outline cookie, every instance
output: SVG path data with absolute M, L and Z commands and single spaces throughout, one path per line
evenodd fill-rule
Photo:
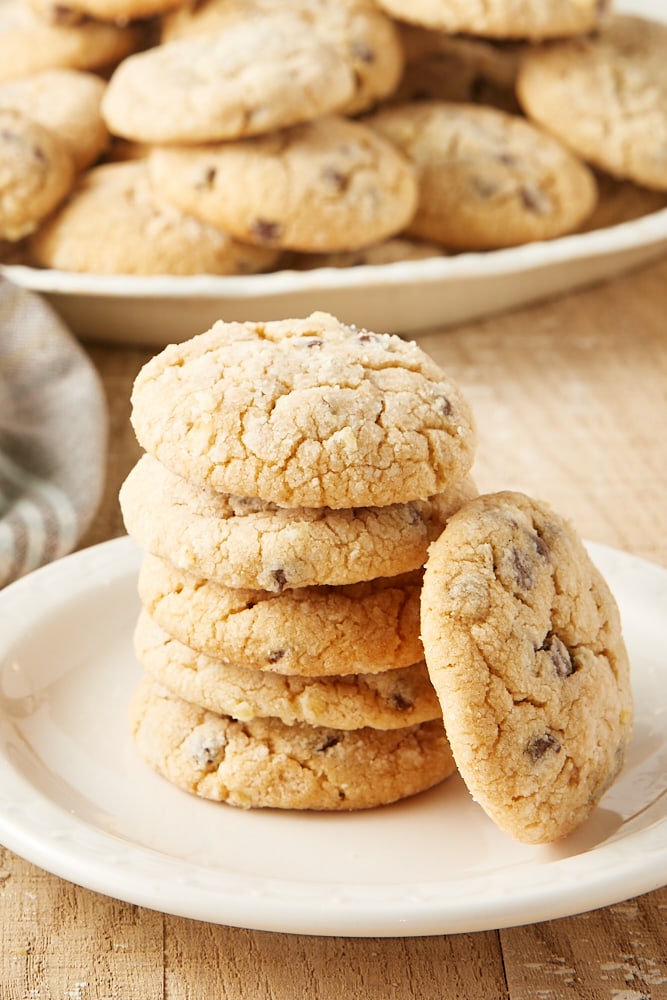
M 82 23 L 86 18 L 102 22 L 125 24 L 158 16 L 174 8 L 180 0 L 66 0 L 66 6 L 59 3 L 59 0 L 29 0 L 31 5 L 42 18 L 52 20 L 61 17 L 68 17 L 72 24 Z
M 23 0 L 2 0 L 0 7 L 0 82 L 16 79 L 51 68 L 66 67 L 83 70 L 100 69 L 118 62 L 139 46 L 144 38 L 142 29 L 132 26 L 122 26 L 85 19 L 79 23 L 71 24 L 65 11 L 63 24 L 59 19 L 63 11 L 56 10 L 55 20 L 48 21 L 41 17 Z
M 442 531 L 447 518 L 466 500 L 478 494 L 473 480 L 468 476 L 432 498 L 381 507 L 343 509 L 315 508 L 285 508 L 253 499 L 231 496 L 193 485 L 167 469 L 149 455 L 143 455 L 120 489 L 120 503 L 126 530 L 144 549 L 193 574 L 216 580 L 229 587 L 261 589 L 272 592 L 323 584 L 349 584 L 382 576 L 394 576 L 421 567 L 425 561 L 429 543 Z
M 418 171 L 419 205 L 407 232 L 418 238 L 434 241 L 457 250 L 488 250 L 555 238 L 578 228 L 593 211 L 597 196 L 594 174 L 560 142 L 522 118 L 489 107 L 434 101 L 408 103 L 382 109 L 365 120 L 409 157 Z
M 69 152 L 58 136 L 14 109 L 0 107 L 0 239 L 17 241 L 35 229 L 46 215 L 66 197 L 74 182 L 74 169 Z
M 490 105 L 512 113 L 521 111 L 514 91 L 519 64 L 526 42 L 498 42 L 467 36 L 452 36 L 443 32 L 404 23 L 400 25 L 400 34 L 405 54 L 404 70 L 399 83 L 391 96 L 391 103 L 402 103 L 415 100 L 433 100 Z
M 149 158 L 149 170 L 156 190 L 187 212 L 222 227 L 248 243 L 302 251 L 356 250 L 400 232 L 411 220 L 417 204 L 417 186 L 414 168 L 392 144 L 365 124 L 338 116 L 329 116 L 264 136 L 195 148 L 171 147 L 154 149 Z
M 142 562 L 138 585 L 140 600 L 153 619 L 168 633 L 199 652 L 250 669 L 307 676 L 365 673 L 376 673 L 413 664 L 424 657 L 419 636 L 419 602 L 421 572 L 338 587 L 321 586 L 286 590 L 279 594 L 258 590 L 231 588 L 179 570 L 160 558 L 147 555 Z
M 65 68 L 57 68 L 44 71 L 13 81 L 0 84 L 0 108 L 14 108 L 57 135 L 69 150 L 75 169 L 80 171 L 92 165 L 100 156 L 109 142 L 109 134 L 101 116 L 100 107 L 106 84 L 97 76 L 91 73 Z
M 505 0 L 377 0 L 379 7 L 397 19 L 452 34 L 465 34 L 504 39 L 516 38 L 538 40 L 579 34 L 594 30 L 609 0 L 516 0 L 510 3 Z
M 331 253 L 301 253 L 295 252 L 283 258 L 283 269 L 310 270 L 325 267 L 343 268 L 361 266 L 375 266 L 408 261 L 424 260 L 430 258 L 447 256 L 446 249 L 436 244 L 409 239 L 401 236 L 397 236 L 353 251 L 342 251 Z
M 155 195 L 149 183 L 145 162 L 138 160 L 95 167 L 83 174 L 67 202 L 42 225 L 31 241 L 31 252 L 35 262 L 43 266 L 68 271 L 107 274 L 245 274 L 266 270 L 276 262 L 276 253 L 268 248 L 251 247 L 240 243 L 219 229 L 187 215 Z
M 199 708 L 170 694 L 166 689 L 145 680 L 137 687 L 130 708 L 131 729 L 139 751 L 151 766 L 175 785 L 198 796 L 240 807 L 349 811 L 387 804 L 428 789 L 446 778 L 455 770 L 441 720 L 392 730 L 359 729 L 348 731 L 299 723 L 288 726 L 276 719 L 257 719 L 243 722 Z
M 103 103 L 103 112 L 111 132 L 122 137 L 146 143 L 189 143 L 221 141 L 269 132 L 337 110 L 350 99 L 355 89 L 352 67 L 335 46 L 310 30 L 302 18 L 278 12 L 232 23 L 219 34 L 176 39 L 125 59 L 111 76 Z
M 261 17 L 289 7 L 289 12 L 304 18 L 312 31 L 320 34 L 337 46 L 352 69 L 354 80 L 354 91 L 351 97 L 339 110 L 344 114 L 357 114 L 372 107 L 393 92 L 401 76 L 403 65 L 403 50 L 397 24 L 368 0 L 339 0 L 334 5 L 327 0 L 290 0 L 287 6 L 283 0 L 190 0 L 162 18 L 162 41 L 227 30 L 233 20 Z
M 549 843 L 573 830 L 588 817 L 620 770 L 631 734 L 633 714 L 629 667 L 616 602 L 571 525 L 540 502 L 518 493 L 506 492 L 473 499 L 451 518 L 442 536 L 432 546 L 426 568 L 422 597 L 422 633 L 428 670 L 442 706 L 444 721 L 458 768 L 472 794 L 498 826 L 517 839 L 530 843 Z
M 423 661 L 406 667 L 372 674 L 318 677 L 308 677 L 253 670 L 206 656 L 175 640 L 144 612 L 139 618 L 134 636 L 135 651 L 139 661 L 153 679 L 184 700 L 220 714 L 244 721 L 256 718 L 276 717 L 288 726 L 298 722 L 347 730 L 367 727 L 385 730 L 399 728 L 441 718 L 440 706 Z
M 393 335 L 373 333 L 343 324 L 326 313 L 315 313 L 307 318 L 255 323 L 217 322 L 209 331 L 179 345 L 168 346 L 141 369 L 132 390 L 132 425 L 142 447 L 178 475 L 230 494 L 259 498 L 287 506 L 344 508 L 389 505 L 432 496 L 464 478 L 472 465 L 475 448 L 475 432 L 471 408 L 456 383 L 418 345 Z
M 527 115 L 540 124 L 590 163 L 611 174 L 659 190 L 667 190 L 667 25 L 636 17 L 617 15 L 606 18 L 596 34 L 527 51 L 521 63 L 517 81 L 517 94 Z

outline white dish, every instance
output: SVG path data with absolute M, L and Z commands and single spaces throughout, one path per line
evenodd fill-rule
M 0 268 L 10 280 L 45 295 L 71 329 L 83 338 L 156 347 L 184 340 L 209 328 L 215 320 L 265 320 L 303 316 L 317 309 L 332 312 L 342 320 L 385 332 L 410 332 L 455 324 L 494 314 L 605 280 L 661 256 L 667 249 L 667 208 L 636 220 L 589 233 L 487 253 L 468 253 L 453 257 L 342 269 L 329 268 L 308 272 L 283 271 L 270 274 L 238 277 L 141 277 L 84 275 L 12 265 Z M 617 0 L 617 9 L 667 21 L 667 11 L 661 0 Z
M 459 777 L 398 805 L 355 814 L 317 814 L 242 810 L 197 799 L 173 787 L 148 768 L 139 757 L 127 732 L 125 706 L 140 672 L 131 650 L 131 633 L 138 609 L 135 585 L 141 553 L 125 537 L 78 553 L 35 572 L 0 592 L 0 842 L 36 865 L 88 888 L 153 909 L 207 921 L 263 930 L 346 936 L 409 936 L 482 930 L 560 917 L 617 902 L 667 883 L 667 569 L 595 544 L 590 551 L 618 597 L 633 665 L 636 706 L 636 731 L 625 770 L 588 823 L 560 844 L 537 848 L 518 844 L 498 831 L 469 797 Z

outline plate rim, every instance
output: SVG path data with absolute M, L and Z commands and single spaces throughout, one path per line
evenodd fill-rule
M 0 754 L 0 842 L 20 856 L 53 874 L 91 890 L 164 913 L 255 930 L 355 937 L 420 936 L 488 930 L 563 917 L 609 905 L 667 884 L 667 818 L 660 819 L 613 842 L 605 843 L 581 854 L 553 860 L 542 865 L 529 887 L 522 885 L 519 895 L 508 893 L 507 875 L 502 869 L 456 880 L 425 882 L 350 885 L 250 876 L 194 864 L 97 828 L 69 813 L 62 805 L 38 792 L 10 764 L 1 750 Z M 36 577 L 44 584 L 69 577 L 71 589 L 52 587 L 46 607 L 51 612 L 63 599 L 85 594 L 94 580 L 119 579 L 137 569 L 142 550 L 125 535 L 68 555 L 20 579 L 0 592 L 0 615 L 7 604 L 31 594 Z M 596 563 L 627 565 L 657 579 L 667 594 L 667 567 L 600 543 L 586 542 Z M 624 861 L 620 877 L 609 882 L 610 858 Z M 489 897 L 480 913 L 479 898 L 485 891 Z M 46 609 L 41 606 L 34 613 L 37 622 Z M 579 891 L 573 903 L 573 885 Z M 0 724 L 9 725 L 3 715 Z

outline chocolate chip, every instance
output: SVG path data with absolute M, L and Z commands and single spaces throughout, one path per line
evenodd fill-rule
M 445 416 L 450 416 L 453 411 L 452 406 L 448 398 L 441 396 L 436 398 L 436 403 L 437 407 L 441 413 Z
M 540 189 L 533 185 L 522 185 L 519 189 L 519 197 L 524 207 L 529 211 L 535 214 L 542 215 L 546 214 L 552 210 L 552 204 L 550 200 Z
M 363 42 L 357 40 L 351 44 L 351 51 L 354 59 L 367 64 L 371 64 L 375 62 L 375 51 L 369 46 Z
M 396 710 L 401 711 L 407 711 L 413 708 L 413 702 L 404 697 L 400 692 L 394 692 L 391 696 L 391 703 Z
M 214 183 L 217 173 L 216 169 L 213 167 L 207 167 L 202 176 L 195 184 L 195 188 L 199 190 L 206 188 L 210 188 Z
M 277 585 L 278 592 L 282 591 L 282 590 L 287 582 L 287 578 L 285 573 L 283 569 L 278 569 L 272 572 L 272 576 Z
M 375 335 L 371 333 L 365 331 L 358 334 L 357 338 L 358 342 L 363 343 L 369 343 L 377 341 L 379 338 Z
M 514 546 L 510 549 L 511 555 L 511 565 L 517 582 L 520 587 L 525 590 L 533 589 L 534 584 L 533 569 L 532 562 L 526 554 Z
M 262 242 L 267 243 L 272 243 L 279 239 L 282 233 L 282 226 L 278 222 L 262 219 L 256 219 L 252 224 L 250 228 L 252 235 Z
M 269 651 L 267 658 L 268 662 L 273 664 L 277 662 L 283 658 L 286 652 L 284 649 L 277 649 Z
M 539 555 L 545 559 L 549 559 L 550 551 L 548 546 L 544 540 L 540 535 L 536 535 L 535 539 L 535 543 L 536 549 Z
M 325 182 L 337 192 L 342 192 L 346 190 L 349 180 L 346 174 L 331 166 L 326 166 L 321 172 L 321 176 Z
M 340 742 L 340 738 L 335 736 L 331 736 L 326 739 L 324 743 L 317 748 L 317 752 L 323 752 L 335 746 Z
M 548 653 L 556 673 L 559 678 L 564 678 L 569 676 L 574 672 L 576 668 L 575 664 L 567 647 L 558 636 L 549 633 L 543 644 L 542 649 Z
M 321 348 L 323 345 L 323 340 L 318 338 L 314 338 L 304 341 L 305 346 L 308 348 Z
M 526 752 L 533 761 L 537 761 L 543 758 L 548 752 L 559 753 L 562 749 L 560 741 L 551 733 L 546 732 L 530 741 L 526 747 Z

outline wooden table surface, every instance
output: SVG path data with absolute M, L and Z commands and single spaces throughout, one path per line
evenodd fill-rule
M 504 930 L 406 939 L 295 936 L 218 926 L 170 916 L 107 898 L 54 877 L 0 848 L 0 997 L 5 1000 L 343 1000 L 448 1000 L 455 997 L 488 1000 L 558 1000 L 562 997 L 613 1000 L 667 999 L 667 887 L 584 915 Z M 581 534 L 667 566 L 667 258 L 633 274 L 559 300 L 451 330 L 420 334 L 416 338 L 460 383 L 476 410 L 480 441 L 475 474 L 481 490 L 514 488 L 541 497 L 573 520 Z M 117 500 L 118 487 L 139 453 L 128 423 L 130 383 L 151 351 L 90 344 L 86 347 L 103 378 L 111 416 L 107 493 L 84 545 L 124 533 Z

